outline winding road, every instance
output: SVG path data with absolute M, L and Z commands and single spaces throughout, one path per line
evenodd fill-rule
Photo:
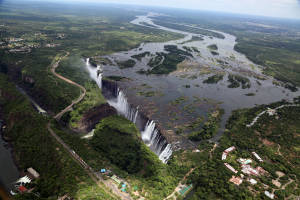
M 75 82 L 62 76 L 55 71 L 57 67 L 58 67 L 61 60 L 66 57 L 69 56 L 69 52 L 67 52 L 67 54 L 65 56 L 61 57 L 52 65 L 50 71 L 51 69 L 52 74 L 58 78 L 70 84 L 77 86 L 79 89 L 80 87 L 81 92 L 80 96 L 75 100 L 71 101 L 73 102 L 63 110 L 57 114 L 54 118 L 57 120 L 58 120 L 67 112 L 71 110 L 74 105 L 78 103 L 85 97 L 86 93 L 86 89 L 82 86 Z
M 121 192 L 115 184 L 110 180 L 106 180 L 106 181 L 91 168 L 82 158 L 63 141 L 54 131 L 51 127 L 51 121 L 49 121 L 47 125 L 47 128 L 51 135 L 55 138 L 57 142 L 61 144 L 63 147 L 71 156 L 87 173 L 94 182 L 101 188 L 103 188 L 103 187 L 102 183 L 113 192 L 115 196 L 120 199 L 125 200 L 132 200 L 131 196 L 129 194 Z M 75 100 L 73 100 L 71 104 L 54 116 L 54 119 L 58 120 L 67 112 L 71 110 L 73 106 L 77 104 L 84 98 L 86 94 L 86 90 L 84 87 L 77 83 L 70 80 L 55 72 L 56 69 L 59 65 L 60 61 L 70 55 L 68 51 L 65 56 L 60 57 L 57 61 L 52 64 L 50 69 L 53 75 L 62 80 L 68 83 L 76 86 L 80 88 L 81 92 L 80 96 Z

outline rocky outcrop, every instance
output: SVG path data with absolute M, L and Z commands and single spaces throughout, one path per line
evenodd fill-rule
M 81 132 L 89 132 L 93 129 L 95 128 L 96 124 L 98 124 L 100 120 L 101 120 L 104 118 L 117 114 L 117 113 L 116 109 L 112 107 L 108 104 L 102 104 L 100 105 L 95 107 L 86 112 L 83 116 L 78 125 L 78 130 Z

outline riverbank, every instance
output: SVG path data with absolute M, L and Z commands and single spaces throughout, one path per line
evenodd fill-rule
M 144 27 L 145 23 L 151 24 L 152 28 L 167 31 L 184 35 L 184 38 L 162 43 L 143 43 L 138 47 L 128 51 L 124 51 L 95 58 L 100 60 L 105 59 L 110 61 L 102 64 L 103 77 L 119 77 L 118 84 L 127 100 L 134 108 L 139 107 L 139 112 L 143 113 L 149 118 L 155 120 L 157 126 L 168 140 L 174 146 L 179 146 L 179 148 L 186 149 L 187 144 L 182 137 L 187 138 L 192 135 L 194 131 L 200 130 L 202 125 L 208 120 L 208 116 L 221 109 L 225 111 L 219 126 L 219 130 L 210 141 L 217 143 L 223 135 L 225 130 L 225 125 L 233 110 L 245 108 L 250 108 L 262 104 L 267 104 L 284 99 L 290 101 L 295 97 L 300 95 L 300 92 L 292 92 L 285 88 L 279 85 L 275 85 L 273 77 L 262 74 L 262 67 L 253 63 L 247 59 L 245 55 L 235 51 L 234 46 L 237 42 L 235 36 L 227 33 L 213 30 L 208 30 L 222 35 L 225 38 L 219 38 L 197 34 L 188 31 L 178 30 L 178 24 L 173 24 L 172 28 L 165 27 L 155 23 L 156 19 L 159 15 L 151 13 L 145 16 L 139 16 L 130 23 L 135 25 Z M 163 62 L 167 58 L 170 53 L 170 46 L 176 47 L 178 51 L 188 55 L 185 61 L 179 64 L 174 72 L 167 74 L 159 75 L 148 73 L 155 66 L 151 66 L 155 60 Z M 134 59 L 135 65 L 128 68 L 120 68 L 118 63 L 126 62 Z M 218 75 L 222 78 L 216 82 L 211 83 L 206 81 L 213 77 Z M 208 48 L 213 45 L 215 45 L 219 55 L 212 55 L 210 48 Z M 194 37 L 201 37 L 203 40 L 195 41 L 190 41 Z M 231 82 L 234 76 L 235 85 L 233 87 Z M 93 71 L 94 77 L 97 73 Z M 242 82 L 247 83 L 247 87 Z

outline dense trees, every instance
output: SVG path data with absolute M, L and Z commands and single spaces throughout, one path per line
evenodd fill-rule
M 159 161 L 156 155 L 149 150 L 142 141 L 139 136 L 139 132 L 134 124 L 122 117 L 118 116 L 112 116 L 102 120 L 96 127 L 95 134 L 91 142 L 92 145 L 96 150 L 101 152 L 103 156 L 107 158 L 113 163 L 130 174 L 139 173 L 146 177 L 154 175 L 156 171 L 156 164 L 159 164 Z

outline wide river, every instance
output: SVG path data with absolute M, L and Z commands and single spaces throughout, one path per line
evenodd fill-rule
M 159 43 L 155 42 L 151 43 L 143 43 L 138 47 L 128 51 L 124 51 L 105 56 L 104 57 L 110 60 L 112 64 L 104 65 L 103 69 L 104 76 L 122 76 L 128 78 L 129 81 L 125 81 L 119 82 L 120 86 L 124 90 L 129 102 L 143 110 L 150 118 L 155 120 L 166 133 L 174 133 L 177 129 L 198 118 L 206 119 L 208 114 L 219 108 L 224 109 L 225 113 L 222 118 L 221 127 L 220 131 L 213 139 L 213 141 L 218 141 L 222 134 L 227 120 L 233 110 L 243 108 L 247 108 L 262 104 L 267 104 L 285 99 L 290 100 L 300 95 L 300 92 L 291 92 L 286 88 L 274 83 L 276 82 L 273 78 L 262 74 L 263 67 L 255 64 L 246 58 L 246 56 L 234 50 L 236 42 L 236 37 L 221 31 L 209 30 L 224 35 L 224 39 L 172 29 L 161 26 L 155 24 L 155 19 L 158 14 L 150 13 L 147 15 L 138 17 L 130 23 L 140 26 L 146 26 L 171 32 L 181 34 L 185 36 L 180 39 L 172 41 Z M 147 64 L 155 55 L 158 52 L 165 52 L 164 45 L 175 45 L 180 49 L 185 50 L 186 47 L 196 47 L 200 52 L 192 52 L 192 55 L 183 67 L 172 73 L 167 75 L 148 75 L 136 73 L 141 69 L 146 70 L 151 68 Z M 248 78 L 251 83 L 251 87 L 246 89 L 238 88 L 228 88 L 229 83 L 228 78 L 228 74 L 237 74 Z M 216 84 L 206 84 L 202 82 L 209 77 L 219 73 L 224 74 L 224 78 Z M 117 63 L 130 59 L 135 60 L 136 64 L 133 68 L 120 69 Z M 219 55 L 212 55 L 211 51 L 208 46 L 216 43 Z M 140 60 L 131 57 L 146 52 L 151 53 Z M 185 97 L 175 106 L 171 102 L 181 97 Z M 191 41 L 193 36 L 202 37 L 203 41 Z M 175 135 L 173 143 L 178 143 L 176 134 L 172 134 Z M 147 92 L 152 92 L 151 95 L 143 95 Z

